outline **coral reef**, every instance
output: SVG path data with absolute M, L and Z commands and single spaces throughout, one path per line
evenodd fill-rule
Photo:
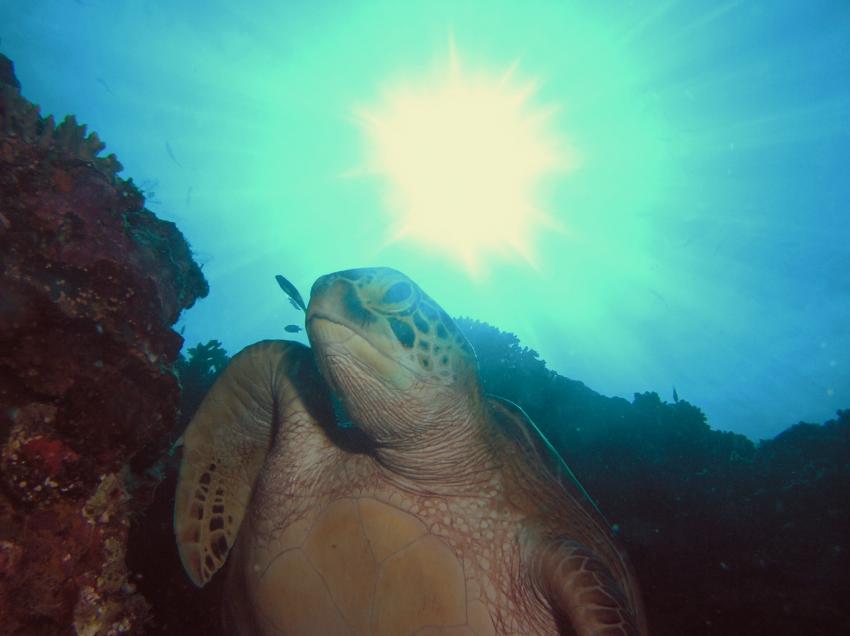
M 69 116 L 58 126 L 23 97 L 10 60 L 0 55 L 0 349 L 0 631 L 5 634 L 77 634 L 98 635 L 141 632 L 150 610 L 124 562 L 130 521 L 151 497 L 156 479 L 146 470 L 164 453 L 178 413 L 179 387 L 173 368 L 183 339 L 170 328 L 181 312 L 207 293 L 207 285 L 179 230 L 144 208 L 144 198 L 132 183 L 116 176 L 121 167 L 114 156 L 99 157 L 104 143 Z
M 198 589 L 185 574 L 178 553 L 172 525 L 175 493 L 182 449 L 178 448 L 173 454 L 166 455 L 158 465 L 162 480 L 144 514 L 136 517 L 131 524 L 128 544 L 127 565 L 139 575 L 138 589 L 152 605 L 149 627 L 150 633 L 179 635 L 204 634 L 211 636 L 220 633 L 220 614 L 218 610 L 224 577 L 216 577 L 204 589 Z M 227 354 L 218 340 L 212 340 L 188 349 L 188 358 L 181 355 L 175 366 L 181 386 L 179 420 L 170 437 L 175 441 L 183 432 L 206 394 L 229 361 Z

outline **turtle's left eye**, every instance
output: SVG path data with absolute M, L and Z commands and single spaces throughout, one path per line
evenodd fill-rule
M 383 304 L 398 304 L 408 299 L 412 293 L 412 289 L 409 283 L 405 282 L 398 282 L 390 287 L 385 293 L 381 301 Z

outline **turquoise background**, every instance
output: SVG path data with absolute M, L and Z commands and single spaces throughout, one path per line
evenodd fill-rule
M 14 60 L 25 96 L 60 117 L 71 112 L 99 134 L 148 196 L 147 206 L 185 232 L 211 285 L 211 294 L 180 319 L 188 344 L 219 338 L 231 353 L 260 338 L 286 337 L 283 326 L 304 319 L 289 304 L 272 277 L 282 272 L 306 294 L 316 276 L 342 268 L 385 264 L 405 271 L 451 314 L 472 316 L 514 333 L 559 372 L 613 396 L 651 389 L 672 400 L 672 388 L 705 411 L 712 426 L 762 438 L 800 420 L 823 421 L 850 403 L 850 4 L 842 1 L 784 2 L 363 2 L 7 1 L 0 4 L 0 50 Z M 575 169 L 543 179 L 535 199 L 564 231 L 538 226 L 530 233 L 538 267 L 510 252 L 485 255 L 475 276 L 436 246 L 408 240 L 385 244 L 397 213 L 389 204 L 387 179 L 362 169 L 369 146 L 355 113 L 379 107 L 384 93 L 403 81 L 412 85 L 446 68 L 452 36 L 464 71 L 498 75 L 518 59 L 517 78 L 538 83 L 528 108 L 556 108 L 546 128 L 581 159 Z

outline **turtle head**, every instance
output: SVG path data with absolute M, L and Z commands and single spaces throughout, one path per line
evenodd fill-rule
M 312 289 L 307 314 L 307 331 L 322 373 L 338 393 L 354 423 L 381 444 L 423 433 L 423 423 L 461 421 L 470 410 L 481 402 L 476 356 L 471 346 L 446 312 L 405 275 L 388 267 L 340 271 L 318 279 Z

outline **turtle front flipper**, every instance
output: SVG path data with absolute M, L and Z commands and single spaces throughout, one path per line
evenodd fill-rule
M 592 550 L 575 540 L 564 539 L 552 541 L 537 551 L 531 569 L 532 576 L 537 588 L 551 605 L 560 633 L 581 636 L 640 636 L 646 633 L 645 627 L 634 614 L 626 597 L 609 569 Z
M 329 401 L 315 382 L 321 383 L 310 349 L 298 343 L 283 341 L 264 341 L 248 347 L 234 357 L 205 398 L 184 434 L 183 456 L 177 488 L 174 515 L 174 527 L 180 557 L 187 574 L 196 585 L 203 586 L 222 567 L 235 540 L 250 500 L 252 491 L 278 428 L 299 417 L 311 420 L 332 416 Z M 329 412 L 312 414 L 316 410 Z

